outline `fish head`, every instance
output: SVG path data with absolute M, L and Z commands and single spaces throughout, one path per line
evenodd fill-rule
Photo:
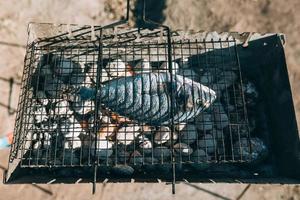
M 199 113 L 210 106 L 215 100 L 216 98 L 216 92 L 211 89 L 199 83 L 195 82 L 191 81 L 193 82 L 183 83 L 182 85 L 179 89 L 177 93 L 177 104 L 182 111 L 187 112 L 191 112 L 195 113 L 195 115 Z

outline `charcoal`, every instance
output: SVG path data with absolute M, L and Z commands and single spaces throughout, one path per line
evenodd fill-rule
M 233 137 L 238 138 L 245 138 L 249 136 L 250 136 L 249 130 L 250 131 L 248 124 L 247 126 L 246 123 L 240 123 L 242 124 L 232 125 L 231 124 L 231 129 Z
M 214 138 L 211 134 L 205 134 L 202 139 L 199 140 L 198 144 L 199 148 L 204 149 L 207 153 L 211 154 L 215 153 L 217 144 Z
M 255 106 L 258 100 L 258 92 L 255 86 L 252 82 L 248 81 L 249 82 L 244 83 L 242 87 L 243 87 L 244 96 L 245 96 L 246 105 L 251 107 Z
M 134 169 L 131 167 L 127 165 L 116 165 L 112 167 L 112 173 L 113 173 L 119 176 L 129 176 L 133 174 L 134 173 Z
M 153 156 L 160 161 L 164 161 L 162 160 L 168 161 L 166 160 L 170 161 L 171 157 L 171 150 L 169 148 L 162 146 L 158 146 L 160 147 L 155 147 L 153 150 Z
M 197 129 L 196 131 L 196 126 L 192 124 L 187 124 L 180 132 L 180 141 L 184 143 L 189 144 L 193 143 L 197 140 L 198 136 Z
M 211 132 L 214 138 L 216 138 L 216 140 L 221 141 L 223 141 L 225 137 L 225 134 L 223 130 L 217 129 L 213 129 Z
M 100 140 L 96 142 L 98 143 L 97 144 L 96 153 L 95 155 L 95 141 L 92 142 L 91 147 L 91 155 L 94 156 L 95 156 L 101 160 L 107 160 L 107 158 L 111 156 L 113 153 L 112 147 L 112 143 L 110 141 L 104 140 Z
M 208 71 L 204 73 L 200 78 L 199 82 L 204 85 L 209 86 L 214 83 L 215 78 L 213 74 L 209 71 Z
M 267 147 L 263 141 L 263 140 L 260 139 L 256 137 L 252 138 L 250 138 L 250 140 L 247 138 L 240 138 L 234 145 L 234 155 L 236 159 L 250 160 L 251 162 L 256 163 L 263 161 L 267 156 L 268 155 L 268 151 Z M 251 146 L 251 150 L 249 144 L 249 142 Z
M 212 114 L 207 112 L 202 112 L 204 113 L 200 113 L 195 119 L 196 128 L 201 131 L 203 131 L 212 130 L 213 128 L 213 118 Z
M 202 149 L 196 149 L 191 155 L 191 161 L 194 162 L 190 165 L 195 169 L 200 171 L 203 170 L 204 170 L 210 167 L 210 163 L 206 162 L 211 160 L 211 157 Z
M 193 153 L 193 149 L 187 144 L 183 143 L 178 143 L 174 145 L 175 152 L 183 156 L 187 156 Z
M 199 81 L 199 77 L 197 73 L 192 69 L 179 69 L 178 74 L 183 76 L 184 78 L 188 78 L 192 80 L 197 82 Z M 201 84 L 205 85 L 207 84 L 203 83 L 200 81 Z
M 56 57 L 52 62 L 53 72 L 58 76 L 69 76 L 73 71 L 76 66 L 74 66 L 79 64 L 73 62 L 70 60 L 60 58 Z
M 217 102 L 215 102 L 212 108 L 214 111 L 214 120 L 216 127 L 216 128 L 221 129 L 222 129 L 228 126 L 229 124 L 229 120 L 227 114 L 226 114 L 222 104 Z
M 118 163 L 126 163 L 130 157 L 131 155 L 131 154 L 128 149 L 127 150 L 125 145 L 121 146 L 123 145 L 118 145 L 117 149 L 116 150 L 115 154 L 117 154 L 117 157 Z
M 61 155 L 61 160 L 60 160 L 63 165 L 78 165 L 80 164 L 80 160 L 79 159 L 76 155 L 74 151 L 74 150 L 69 149 L 65 149 L 62 156 Z
M 141 153 L 139 151 L 135 150 L 130 156 L 129 163 L 133 165 L 140 165 L 138 166 L 143 165 L 144 161 L 143 157 Z M 135 169 L 140 169 L 140 167 L 136 166 L 135 167 Z
M 50 78 L 45 79 L 44 87 L 45 93 L 49 96 L 47 97 L 57 99 L 62 98 L 63 94 L 67 87 L 62 81 L 56 78 L 48 77 Z

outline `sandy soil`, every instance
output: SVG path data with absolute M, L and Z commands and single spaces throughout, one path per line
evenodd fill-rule
M 296 0 L 206 0 L 152 0 L 149 9 L 151 13 L 150 17 L 168 24 L 175 29 L 186 29 L 207 30 L 226 31 L 281 32 L 287 35 L 286 53 L 291 85 L 293 90 L 294 102 L 298 118 L 300 119 L 300 46 L 299 38 L 300 28 L 300 2 Z M 0 136 L 13 131 L 15 114 L 9 115 L 7 110 L 9 90 L 9 82 L 3 79 L 14 78 L 15 83 L 19 82 L 22 74 L 23 64 L 27 34 L 27 25 L 29 21 L 42 22 L 88 24 L 106 24 L 118 19 L 123 15 L 125 6 L 124 0 L 66 0 L 62 1 L 56 0 L 0 0 L 0 77 L 4 77 L 0 81 Z M 167 199 L 172 197 L 170 186 L 162 184 L 116 184 L 98 185 L 98 191 L 95 196 L 91 196 L 91 185 L 87 184 L 73 185 L 42 185 L 38 187 L 31 185 L 6 185 L 0 184 L 0 199 L 101 199 Z M 219 184 L 215 185 L 207 184 L 197 184 L 193 185 L 179 184 L 177 188 L 177 194 L 173 199 L 193 199 L 201 197 L 205 199 L 236 199 L 246 186 L 238 184 Z M 300 187 L 292 185 L 251 185 L 242 199 L 300 199 Z M 13 88 L 11 107 L 16 109 L 20 85 L 14 83 Z M 0 165 L 6 169 L 8 151 L 0 151 Z M 140 3 L 136 0 L 137 6 L 133 5 L 130 7 L 139 9 Z M 219 194 L 219 197 L 209 194 L 206 190 Z M 137 17 L 131 17 L 132 25 Z

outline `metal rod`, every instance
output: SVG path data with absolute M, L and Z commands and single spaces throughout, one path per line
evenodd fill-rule
M 168 50 L 167 48 L 168 65 L 168 69 L 170 74 L 170 78 L 172 82 L 173 81 L 173 77 L 172 60 L 172 49 L 171 32 L 170 28 L 167 26 L 153 21 L 146 18 L 146 4 L 145 0 L 143 0 L 143 7 L 142 20 L 144 24 L 145 25 L 149 24 L 150 25 L 157 25 L 163 27 L 167 32 L 167 44 Z M 171 83 L 171 98 L 170 96 L 171 102 L 171 146 L 172 166 L 172 194 L 175 194 L 176 172 L 175 161 L 174 140 L 174 134 L 175 130 L 174 121 L 174 90 L 175 92 L 176 88 L 174 88 L 174 84 Z

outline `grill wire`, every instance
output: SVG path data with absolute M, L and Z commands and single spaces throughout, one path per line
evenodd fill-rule
M 185 170 L 204 169 L 215 163 L 238 163 L 251 161 L 250 134 L 244 97 L 243 92 L 242 81 L 235 40 L 231 38 L 216 40 L 179 39 L 173 36 L 172 47 L 173 75 L 180 75 L 187 79 L 191 79 L 208 87 L 216 92 L 217 100 L 208 108 L 195 117 L 180 123 L 174 121 L 175 131 L 173 135 L 174 145 L 171 145 L 171 127 L 167 125 L 163 126 L 152 126 L 134 121 L 119 115 L 101 104 L 101 98 L 96 102 L 92 100 L 82 101 L 74 98 L 74 92 L 81 86 L 97 88 L 101 88 L 101 84 L 123 77 L 129 78 L 138 74 L 152 72 L 163 73 L 168 71 L 166 63 L 168 59 L 167 55 L 168 45 L 164 37 L 165 33 L 159 30 L 152 31 L 146 30 L 123 30 L 116 34 L 104 31 L 102 38 L 94 41 L 82 37 L 73 40 L 61 38 L 40 40 L 28 45 L 22 84 L 10 161 L 16 159 L 20 160 L 21 167 L 80 167 L 91 166 L 96 162 L 97 166 L 109 166 L 124 165 L 136 170 L 147 170 L 154 166 L 163 166 L 167 171 L 171 170 L 172 158 L 172 147 L 175 151 L 175 163 L 184 166 Z M 143 118 L 143 112 L 140 117 Z

